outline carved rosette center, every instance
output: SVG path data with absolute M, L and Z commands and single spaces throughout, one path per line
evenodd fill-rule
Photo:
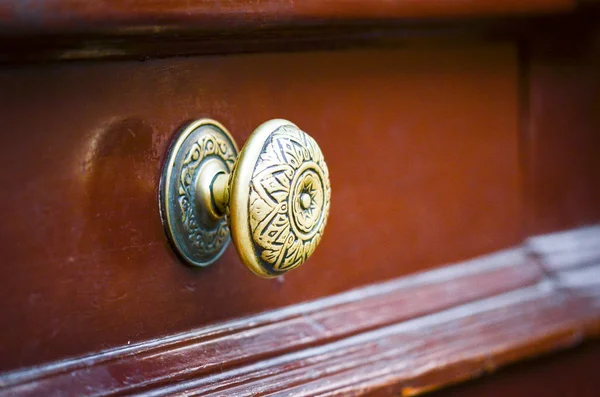
M 299 266 L 312 254 L 321 239 L 325 226 L 330 204 L 330 190 L 328 171 L 322 153 L 314 139 L 293 125 L 287 125 L 278 128 L 267 140 L 259 157 L 252 176 L 249 197 L 250 230 L 256 253 L 264 265 L 275 273 L 283 272 Z

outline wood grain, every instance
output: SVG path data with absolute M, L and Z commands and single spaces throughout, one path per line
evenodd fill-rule
M 486 371 L 493 371 L 496 367 L 528 355 L 571 345 L 578 341 L 577 324 L 585 318 L 585 314 L 564 304 L 566 296 L 555 292 L 547 285 L 543 284 L 457 308 L 448 311 L 368 332 L 337 342 L 268 360 L 262 361 L 253 367 L 237 369 L 155 390 L 156 395 L 172 395 L 184 392 L 202 395 L 218 395 L 223 393 L 243 396 L 266 395 L 277 392 L 301 395 L 349 394 L 358 390 L 365 392 L 393 383 L 403 383 L 402 393 L 406 395 L 417 394 L 437 388 L 449 383 L 479 375 Z
M 167 339 L 134 345 L 86 358 L 71 360 L 42 369 L 7 376 L 0 381 L 0 386 L 9 387 L 17 394 L 56 388 L 80 395 L 110 390 L 121 393 L 137 391 L 166 382 L 174 382 L 193 377 L 206 376 L 238 365 L 259 360 L 350 336 L 368 330 L 446 309 L 459 304 L 534 284 L 542 280 L 543 274 L 538 266 L 527 258 L 522 250 L 517 249 L 498 253 L 442 269 L 352 291 L 313 302 L 290 307 L 250 318 L 241 319 L 192 332 L 172 336 Z M 97 391 L 89 390 L 91 379 Z M 116 374 L 107 378 L 104 374 Z
M 77 34 L 95 32 L 114 32 L 124 31 L 155 34 L 170 30 L 179 29 L 207 30 L 262 29 L 274 26 L 308 25 L 320 22 L 330 24 L 341 21 L 384 19 L 413 19 L 418 18 L 498 15 L 554 12 L 572 10 L 575 6 L 575 0 L 491 0 L 397 1 L 374 0 L 367 2 L 356 0 L 331 1 L 327 0 L 307 0 L 300 2 L 288 0 L 271 0 L 258 2 L 250 2 L 239 0 L 224 2 L 201 0 L 193 2 L 177 0 L 167 2 L 136 0 L 132 1 L 114 0 L 95 2 L 80 0 L 47 0 L 25 3 L 15 0 L 8 0 L 0 4 L 0 34 Z
M 562 232 L 557 232 L 545 235 L 532 237 L 527 240 L 527 244 L 530 250 L 535 253 L 548 272 L 558 273 L 600 263 L 600 227 L 596 226 L 589 226 L 572 231 Z
M 375 285 L 319 300 L 182 334 L 0 376 L 0 384 L 7 395 L 31 395 L 50 390 L 80 395 L 103 395 L 107 393 L 147 393 L 151 395 L 266 395 L 272 393 L 307 395 L 351 394 L 369 392 L 391 387 L 405 395 L 417 394 L 494 371 L 500 366 L 517 360 L 577 344 L 600 323 L 600 306 L 591 304 L 577 294 L 589 287 L 590 276 L 586 285 L 560 280 L 550 274 L 545 275 L 539 263 L 528 258 L 550 258 L 549 253 L 535 252 L 529 243 L 525 249 L 515 249 L 387 283 Z M 600 266 L 590 268 L 596 296 L 600 282 Z M 582 232 L 574 231 L 561 235 L 560 242 L 565 246 Z M 538 242 L 546 239 L 558 239 L 554 236 L 536 238 Z M 598 239 L 599 227 L 594 233 Z
M 597 13 L 583 13 L 566 23 L 540 25 L 482 44 L 478 32 L 461 41 L 433 41 L 419 47 L 328 53 L 281 54 L 120 62 L 53 64 L 20 67 L 4 66 L 0 71 L 0 96 L 4 133 L 0 135 L 0 182 L 7 187 L 0 199 L 0 246 L 4 260 L 0 270 L 0 315 L 5 325 L 0 330 L 0 384 L 5 394 L 109 394 L 113 392 L 227 394 L 237 393 L 354 394 L 369 392 L 416 394 L 483 374 L 507 363 L 576 344 L 586 338 L 600 336 L 600 268 L 597 227 L 532 238 L 528 235 L 595 223 L 599 219 L 597 120 L 599 98 Z M 269 117 L 288 117 L 318 138 L 331 167 L 334 189 L 332 220 L 317 255 L 302 270 L 268 283 L 245 272 L 231 249 L 218 265 L 201 271 L 182 267 L 166 242 L 158 216 L 156 190 L 160 165 L 170 137 L 185 121 L 207 115 L 226 123 L 241 144 L 255 126 Z M 317 48 L 314 40 L 328 30 L 322 25 L 307 36 L 295 36 L 311 24 L 332 23 L 330 45 L 377 42 L 411 35 L 396 23 L 410 23 L 399 2 L 383 6 L 390 19 L 373 14 L 371 22 L 338 10 L 339 20 L 313 14 L 304 19 L 269 19 L 222 16 L 197 26 L 199 15 L 159 14 L 151 2 L 140 5 L 139 21 L 128 20 L 127 11 L 107 8 L 87 14 L 72 1 L 72 9 L 41 11 L 49 2 L 34 3 L 29 26 L 6 13 L 15 30 L 2 32 L 1 54 L 25 54 L 49 48 L 53 59 L 103 58 L 108 47 L 142 55 L 178 36 L 170 53 L 264 51 L 270 39 L 279 50 Z M 447 263 L 519 244 L 525 238 L 524 245 L 499 256 L 432 271 Z M 449 9 L 414 16 L 419 18 L 453 14 Z M 175 18 L 171 29 L 162 18 Z M 121 23 L 140 30 L 120 30 Z M 518 64 L 516 37 L 522 50 Z M 147 34 L 153 25 L 157 37 Z M 369 27 L 354 33 L 354 26 Z
M 11 0 L 0 3 L 0 64 L 19 64 L 35 62 L 113 59 L 129 59 L 142 60 L 187 55 L 330 50 L 345 48 L 385 48 L 410 45 L 431 45 L 431 41 L 444 45 L 458 41 L 471 41 L 475 38 L 518 40 L 531 30 L 552 31 L 567 31 L 585 25 L 597 25 L 598 7 L 587 3 L 583 6 L 575 0 L 490 0 L 404 1 L 312 0 L 297 2 L 286 0 L 273 0 L 256 2 L 234 1 L 223 2 L 207 0 L 189 2 L 181 0 L 169 1 L 128 1 L 114 0 L 99 2 L 80 0 L 48 0 L 27 3 Z
M 509 41 L 522 42 L 524 38 L 534 35 L 562 34 L 563 43 L 581 42 L 587 31 L 594 30 L 600 20 L 600 3 L 578 2 L 576 7 L 550 9 L 527 12 L 528 2 L 515 2 L 515 10 L 492 11 L 494 4 L 503 5 L 509 2 L 472 0 L 480 6 L 473 7 L 469 2 L 451 1 L 396 1 L 356 2 L 359 7 L 369 8 L 359 16 L 349 16 L 341 11 L 338 16 L 301 18 L 294 14 L 288 18 L 280 14 L 256 20 L 255 14 L 240 17 L 229 15 L 215 17 L 210 14 L 188 15 L 171 23 L 160 25 L 161 18 L 169 18 L 169 11 L 150 17 L 153 22 L 144 21 L 144 14 L 134 12 L 112 13 L 104 20 L 77 22 L 76 9 L 65 9 L 65 15 L 55 18 L 24 21 L 22 27 L 0 29 L 0 64 L 18 65 L 38 62 L 117 59 L 142 60 L 189 55 L 315 51 L 366 48 L 393 48 L 409 46 L 453 45 L 457 43 L 489 41 Z M 434 13 L 410 17 L 410 11 L 428 7 Z M 81 5 L 102 6 L 113 2 L 85 2 Z M 381 8 L 382 16 L 369 17 L 369 12 Z M 344 2 L 327 1 L 321 2 L 338 6 L 344 9 Z M 154 2 L 140 2 L 140 10 Z M 132 17 L 132 21 L 118 21 L 120 17 Z M 405 11 L 395 12 L 388 8 L 400 7 Z M 221 7 L 223 2 L 209 2 Z M 33 4 L 33 8 L 41 6 L 42 2 Z M 164 6 L 175 2 L 159 2 Z M 251 3 L 241 2 L 246 8 Z M 573 0 L 556 0 L 567 3 Z M 258 10 L 259 5 L 252 3 Z
M 0 96 L 4 133 L 0 135 L 0 182 L 9 188 L 0 197 L 0 245 L 3 255 L 0 278 L 1 316 L 11 326 L 0 328 L 0 371 L 150 339 L 333 294 L 513 246 L 522 240 L 520 172 L 518 167 L 517 62 L 515 48 L 507 43 L 488 46 L 462 45 L 458 47 L 172 59 L 159 61 L 45 65 L 0 69 Z M 241 146 L 254 128 L 268 119 L 282 117 L 295 122 L 318 141 L 328 163 L 333 188 L 330 220 L 319 248 L 305 266 L 270 282 L 257 278 L 245 269 L 231 246 L 219 262 L 205 269 L 193 269 L 181 263 L 167 242 L 158 210 L 157 189 L 161 166 L 170 139 L 186 120 L 211 116 L 227 126 Z
M 527 360 L 521 363 L 504 368 L 493 375 L 452 387 L 445 388 L 428 396 L 433 397 L 503 397 L 507 396 L 516 397 L 528 397 L 533 396 L 556 397 L 574 396 L 581 397 L 596 397 L 600 388 L 600 379 L 597 375 L 597 364 L 600 353 L 600 342 L 594 341 L 560 353 L 532 360 Z M 371 396 L 393 395 L 394 389 L 390 388 Z
M 572 231 L 560 232 L 528 239 L 528 245 L 546 271 L 553 275 L 555 282 L 577 299 L 581 306 L 587 306 L 591 311 L 600 309 L 600 226 L 591 226 Z M 586 332 L 592 336 L 600 336 L 600 325 L 593 321 L 586 325 Z
M 530 201 L 528 212 L 528 234 L 548 233 L 552 231 L 582 226 L 600 221 L 600 171 L 600 71 L 600 34 L 597 28 L 598 24 L 596 19 L 594 29 L 584 23 L 578 28 L 566 31 L 557 30 L 552 34 L 538 34 L 529 39 L 527 58 L 528 66 L 528 114 L 525 129 L 528 151 L 527 167 L 529 171 L 527 193 Z

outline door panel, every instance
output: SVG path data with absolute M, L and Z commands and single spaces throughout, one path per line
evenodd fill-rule
M 329 295 L 360 285 L 381 281 L 511 246 L 522 241 L 518 119 L 518 73 L 516 49 L 508 44 L 482 46 L 189 58 L 138 62 L 40 65 L 0 70 L 0 96 L 4 133 L 0 135 L 0 180 L 5 188 L 0 200 L 0 238 L 5 263 L 0 268 L 2 314 L 7 325 L 0 332 L 0 371 L 178 332 L 214 322 Z M 280 117 L 292 120 L 318 140 L 328 162 L 332 187 L 332 205 L 328 226 L 319 248 L 305 266 L 275 280 L 261 280 L 242 267 L 232 246 L 216 264 L 204 269 L 187 268 L 176 256 L 166 240 L 158 210 L 157 191 L 160 170 L 170 139 L 187 121 L 208 116 L 225 124 L 241 146 L 253 129 L 267 119 Z

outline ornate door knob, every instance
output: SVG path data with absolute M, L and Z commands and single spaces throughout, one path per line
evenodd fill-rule
M 163 169 L 160 191 L 160 202 L 164 225 L 171 243 L 183 259 L 194 266 L 207 266 L 219 258 L 232 238 L 242 262 L 254 273 L 262 277 L 275 277 L 302 264 L 313 252 L 321 239 L 328 215 L 330 203 L 330 185 L 327 167 L 322 153 L 315 140 L 289 121 L 278 119 L 265 122 L 254 131 L 239 154 L 235 142 L 224 126 L 214 120 L 202 119 L 192 123 L 182 130 L 172 144 Z

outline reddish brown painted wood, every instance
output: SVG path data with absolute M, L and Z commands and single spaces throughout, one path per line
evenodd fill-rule
M 572 345 L 580 339 L 574 330 L 585 315 L 566 303 L 566 295 L 548 292 L 548 285 L 521 290 L 486 301 L 459 307 L 441 313 L 358 335 L 339 342 L 260 362 L 247 374 L 246 367 L 156 390 L 156 394 L 171 395 L 185 391 L 201 395 L 215 395 L 224 394 L 245 396 L 262 395 L 278 392 L 296 395 L 316 395 L 361 393 L 393 383 L 403 384 L 403 393 L 409 395 L 440 387 L 448 383 L 480 375 L 485 370 L 491 371 L 498 366 L 532 354 Z
M 84 395 L 107 391 L 118 392 L 132 392 L 169 382 L 173 383 L 192 378 L 205 377 L 244 364 L 348 337 L 358 333 L 447 309 L 465 303 L 538 283 L 544 277 L 541 268 L 527 258 L 523 250 L 515 249 L 476 259 L 469 262 L 390 282 L 371 286 L 312 302 L 249 318 L 237 320 L 192 332 L 127 347 L 82 359 L 77 359 L 31 371 L 0 377 L 0 385 L 15 393 L 36 393 L 50 389 L 68 390 L 71 394 Z M 95 389 L 90 390 L 90 381 Z
M 544 233 L 593 223 L 600 221 L 600 161 L 600 64 L 600 35 L 597 29 L 599 21 L 595 20 L 595 28 L 590 32 L 590 27 L 584 24 L 573 32 L 558 30 L 553 34 L 536 35 L 531 40 L 528 52 L 528 92 L 529 114 L 526 126 L 528 145 L 528 165 L 529 169 L 528 194 L 531 199 L 528 212 L 529 223 L 528 232 L 534 234 Z
M 528 244 L 529 254 L 518 249 L 378 285 L 240 320 L 75 359 L 0 376 L 0 383 L 6 395 L 42 394 L 48 390 L 77 395 L 145 392 L 154 395 L 265 395 L 271 393 L 302 395 L 355 394 L 370 392 L 413 395 L 495 371 L 499 367 L 518 360 L 578 344 L 593 329 L 600 328 L 600 310 L 598 290 L 600 283 L 600 264 L 593 267 L 583 264 L 568 269 L 588 269 L 586 276 L 568 280 L 562 274 L 546 276 L 541 272 L 544 258 L 556 261 L 565 257 L 564 252 L 556 257 L 536 250 L 532 244 Z M 565 247 L 582 232 L 573 232 L 537 238 L 539 248 L 547 238 Z M 533 254 L 540 262 L 535 264 L 526 258 Z M 583 294 L 587 291 L 594 291 L 593 301 Z M 600 227 L 594 232 L 599 241 Z M 577 251 L 577 246 L 571 246 L 572 254 Z
M 27 3 L 11 0 L 0 4 L 0 33 L 12 35 L 22 33 L 28 34 L 109 32 L 158 33 L 175 29 L 192 29 L 198 31 L 243 29 L 261 29 L 273 26 L 308 25 L 316 22 L 327 23 L 342 21 L 383 19 L 447 17 L 541 13 L 572 10 L 575 6 L 575 0 L 489 0 L 397 1 L 374 0 L 367 2 L 359 0 L 330 1 L 326 0 L 306 0 L 299 2 L 288 0 L 270 0 L 256 3 L 238 0 L 226 2 L 202 0 L 192 2 L 180 0 L 166 2 L 137 0 L 132 1 L 114 0 L 95 2 L 80 0 L 48 0 Z
M 528 243 L 529 249 L 535 252 L 535 256 L 547 272 L 551 273 L 556 283 L 578 300 L 580 305 L 589 307 L 589 310 L 598 310 L 600 306 L 600 226 L 594 226 L 572 231 L 555 233 L 529 239 Z M 600 324 L 593 321 L 586 326 L 586 332 L 591 336 L 600 336 Z
M 314 54 L 245 56 L 164 61 L 58 65 L 1 69 L 0 74 L 0 104 L 6 133 L 0 135 L 0 182 L 8 187 L 0 198 L 2 265 L 0 271 L 0 316 L 9 325 L 0 329 L 0 367 L 2 371 L 87 353 L 93 356 L 2 376 L 2 382 L 21 392 L 55 386 L 61 391 L 93 385 L 101 393 L 129 387 L 166 394 L 188 388 L 204 392 L 281 390 L 331 393 L 393 390 L 419 392 L 475 376 L 492 367 L 600 335 L 598 316 L 600 281 L 596 241 L 578 234 L 576 251 L 563 252 L 560 244 L 528 241 L 527 246 L 550 276 L 539 285 L 519 288 L 536 280 L 541 271 L 529 262 L 520 271 L 486 275 L 501 288 L 484 292 L 492 294 L 518 287 L 492 301 L 465 302 L 483 298 L 479 276 L 449 289 L 445 287 L 395 289 L 382 299 L 376 292 L 359 308 L 351 304 L 320 313 L 277 318 L 250 326 L 255 316 L 207 328 L 210 324 L 333 294 L 356 286 L 400 276 L 511 245 L 530 234 L 598 221 L 596 110 L 598 104 L 598 37 L 589 32 L 592 22 L 570 32 L 548 25 L 562 37 L 535 37 L 524 48 L 525 79 L 517 80 L 515 45 L 496 43 L 484 48 L 469 40 L 407 49 Z M 293 119 L 323 142 L 334 176 L 334 212 L 324 243 L 307 267 L 283 279 L 265 282 L 245 273 L 231 250 L 219 266 L 199 272 L 181 266 L 165 243 L 156 210 L 156 184 L 160 162 L 169 137 L 185 119 L 210 115 L 229 125 L 240 142 L 264 118 L 283 116 Z M 128 36 L 130 48 L 144 28 L 142 20 L 139 32 L 108 31 L 125 20 L 115 20 L 86 24 L 87 32 L 112 33 L 117 42 Z M 247 38 L 257 50 L 271 36 L 299 31 L 267 22 Z M 527 101 L 525 145 L 517 137 L 517 85 L 526 82 L 520 89 Z M 182 38 L 209 41 L 220 35 L 217 17 L 212 33 L 208 24 Z M 101 56 L 106 47 L 96 48 L 84 35 L 79 58 Z M 56 25 L 36 26 L 41 29 L 73 29 L 58 17 Z M 235 26 L 239 38 L 254 20 L 250 18 Z M 464 330 L 467 340 L 455 339 L 452 329 Z M 385 144 L 378 147 L 372 136 L 385 137 Z M 361 22 L 351 15 L 336 22 Z M 382 29 L 379 38 L 398 31 Z M 519 169 L 519 151 L 527 167 Z M 162 41 L 174 32 L 160 31 Z M 136 54 L 149 54 L 143 44 Z M 16 39 L 10 45 L 28 46 Z M 376 205 L 364 200 L 376 196 Z
M 0 370 L 6 370 L 167 335 L 230 319 L 321 297 L 515 245 L 523 238 L 521 225 L 522 197 L 518 162 L 517 65 L 515 48 L 508 44 L 483 46 L 196 58 L 141 62 L 42 65 L 0 70 L 0 104 L 6 133 L 0 135 L 0 181 L 6 188 L 0 198 L 0 239 L 4 265 L 0 267 L 1 317 L 10 326 L 0 328 Z M 270 118 L 283 117 L 294 121 L 317 139 L 327 159 L 333 188 L 330 220 L 322 244 L 307 264 L 283 278 L 267 281 L 255 277 L 241 265 L 232 247 L 217 264 L 205 269 L 191 269 L 180 262 L 167 243 L 159 217 L 157 191 L 160 168 L 170 138 L 186 120 L 208 116 L 225 123 L 241 145 L 255 126 Z
M 406 1 L 312 0 L 297 2 L 286 0 L 251 2 L 240 0 L 225 2 L 208 0 L 194 1 L 131 1 L 111 0 L 99 2 L 80 0 L 48 0 L 26 3 L 10 0 L 0 4 L 0 63 L 20 64 L 28 62 L 101 59 L 143 59 L 187 55 L 285 51 L 299 51 L 365 47 L 378 48 L 425 41 L 435 37 L 446 43 L 451 37 L 464 41 L 476 36 L 482 37 L 497 36 L 498 30 L 513 32 L 509 37 L 516 38 L 515 25 L 527 30 L 534 23 L 523 18 L 543 18 L 560 16 L 580 10 L 575 0 L 486 0 Z M 589 13 L 585 10 L 585 19 L 589 20 Z
M 427 396 L 434 397 L 507 397 L 529 397 L 533 396 L 556 397 L 597 397 L 600 386 L 600 378 L 597 374 L 598 357 L 600 357 L 600 343 L 594 342 L 565 352 L 534 360 L 530 360 L 507 368 L 489 377 L 484 377 L 479 380 L 442 390 Z M 393 390 L 386 390 L 381 395 L 393 395 Z
M 501 20 L 470 20 L 451 19 L 400 23 L 391 21 L 355 23 L 344 25 L 319 25 L 274 27 L 252 30 L 241 29 L 224 32 L 219 31 L 149 34 L 145 35 L 123 32 L 112 34 L 52 35 L 0 39 L 0 64 L 17 65 L 54 61 L 101 60 L 143 60 L 188 55 L 212 55 L 217 54 L 291 52 L 333 50 L 367 48 L 394 48 L 416 44 L 430 46 L 432 41 L 437 45 L 453 45 L 474 42 L 481 43 L 481 37 L 486 37 L 486 33 L 495 32 L 509 26 L 508 31 L 519 30 L 511 25 L 529 26 L 529 21 L 506 23 Z M 517 34 L 503 34 L 514 39 Z
M 110 19 L 77 25 L 69 24 L 77 18 L 61 23 L 59 18 L 50 22 L 57 22 L 67 31 L 43 31 L 51 25 L 40 20 L 25 27 L 0 31 L 0 64 L 21 64 L 34 62 L 115 59 L 142 60 L 187 55 L 337 50 L 347 48 L 384 48 L 410 46 L 452 45 L 457 43 L 478 42 L 492 40 L 517 41 L 540 32 L 568 32 L 575 42 L 588 31 L 598 25 L 600 9 L 597 5 L 586 3 L 564 13 L 545 12 L 537 13 L 518 12 L 502 13 L 475 12 L 473 17 L 465 19 L 466 15 L 417 17 L 402 17 L 392 12 L 381 18 L 368 17 L 368 12 L 361 17 L 349 17 L 342 12 L 338 18 L 268 18 L 257 21 L 252 17 L 239 18 L 229 15 L 223 17 L 226 21 L 207 13 L 197 17 L 209 19 L 201 24 L 199 20 L 187 27 L 182 19 L 163 27 L 157 22 L 163 17 L 168 17 L 168 13 L 161 14 L 150 26 L 139 26 L 133 21 L 124 27 L 110 29 L 111 23 L 122 23 Z M 381 2 L 388 6 L 413 8 L 411 4 L 426 5 L 444 12 L 446 6 L 466 6 L 465 12 L 475 11 L 468 3 L 451 0 L 444 2 L 413 1 Z M 378 4 L 360 2 L 361 6 L 377 11 Z M 488 8 L 496 2 L 475 0 Z M 515 2 L 520 6 L 527 6 L 526 2 Z

